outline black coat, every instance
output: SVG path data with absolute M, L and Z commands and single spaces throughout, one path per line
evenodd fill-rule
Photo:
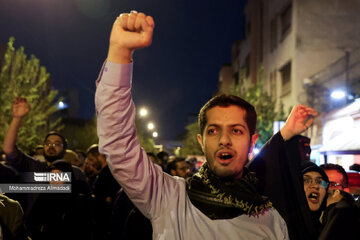
M 314 219 L 308 205 L 304 191 L 303 178 L 301 171 L 301 157 L 299 149 L 298 138 L 295 137 L 290 140 L 285 142 L 279 132 L 270 139 L 263 147 L 259 155 L 249 163 L 249 170 L 255 172 L 259 181 L 258 185 L 260 193 L 269 197 L 273 205 L 284 219 L 287 225 L 290 239 L 295 240 L 301 240 L 305 239 L 309 240 L 318 238 L 321 228 L 320 222 L 316 219 Z

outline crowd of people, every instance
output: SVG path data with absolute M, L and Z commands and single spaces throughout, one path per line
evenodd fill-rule
M 99 152 L 98 144 L 93 144 L 84 152 L 79 150 L 75 151 L 68 149 L 66 138 L 58 132 L 54 131 L 49 132 L 45 137 L 43 144 L 37 145 L 33 151 L 27 154 L 17 147 L 16 141 L 20 126 L 21 120 L 29 111 L 30 107 L 25 98 L 17 98 L 13 105 L 13 117 L 3 143 L 4 158 L 0 163 L 0 183 L 23 183 L 22 173 L 31 172 L 64 172 L 71 173 L 71 193 L 12 193 L 1 196 L 10 208 L 16 207 L 18 214 L 13 214 L 19 219 L 17 227 L 10 220 L 8 215 L 0 216 L 0 224 L 6 239 L 25 239 L 29 237 L 34 240 L 41 239 L 132 239 L 137 236 L 142 239 L 152 239 L 152 228 L 149 220 L 144 217 L 131 202 L 111 173 L 105 156 Z M 191 176 L 190 168 L 191 164 L 183 158 L 172 156 L 163 151 L 156 154 L 150 152 L 146 153 L 158 167 L 171 175 L 186 178 Z M 145 227 L 139 232 L 137 228 L 139 223 L 143 223 Z
M 147 47 L 151 44 L 154 27 L 154 18 L 134 11 L 119 16 L 114 23 L 111 34 L 108 56 L 97 81 L 95 100 L 98 123 L 99 144 L 90 145 L 86 153 L 69 151 L 65 137 L 57 132 L 49 132 L 33 156 L 29 156 L 17 148 L 16 141 L 22 119 L 30 109 L 25 98 L 16 98 L 13 107 L 13 117 L 3 143 L 3 150 L 6 155 L 6 164 L 1 163 L 1 182 L 20 181 L 18 173 L 27 172 L 71 172 L 72 193 L 51 194 L 1 195 L 2 201 L 12 213 L 0 215 L 2 233 L 15 239 L 95 239 L 300 239 L 359 239 L 360 211 L 352 195 L 348 193 L 348 181 L 346 173 L 341 166 L 333 164 L 317 165 L 310 160 L 310 139 L 300 135 L 310 127 L 318 112 L 304 105 L 295 105 L 282 129 L 267 142 L 258 155 L 249 161 L 249 156 L 258 138 L 256 131 L 257 117 L 254 107 L 240 97 L 229 95 L 214 96 L 201 109 L 198 117 L 200 133 L 196 136 L 207 161 L 197 170 L 193 160 L 170 156 L 164 152 L 157 154 L 144 152 L 136 136 L 135 117 L 135 107 L 132 100 L 131 89 L 133 61 L 132 56 L 135 50 Z M 9 221 L 10 214 L 18 219 L 16 223 Z

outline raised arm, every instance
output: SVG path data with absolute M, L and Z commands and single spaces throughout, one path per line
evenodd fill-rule
M 314 109 L 304 105 L 296 105 L 292 110 L 285 124 L 281 130 L 280 131 L 281 135 L 285 141 L 290 139 L 293 137 L 302 133 L 310 127 L 313 122 L 314 118 L 317 116 L 317 112 Z
M 166 198 L 168 189 L 174 189 L 174 180 L 169 175 L 165 176 L 160 167 L 155 166 L 147 156 L 146 152 L 141 147 L 136 133 L 135 120 L 136 110 L 131 94 L 132 68 L 133 65 L 131 57 L 134 50 L 150 45 L 154 22 L 152 18 L 141 13 L 131 12 L 133 13 L 120 15 L 114 23 L 110 39 L 110 44 L 108 58 L 103 68 L 97 81 L 97 87 L 95 97 L 95 103 L 97 115 L 97 127 L 99 139 L 99 151 L 106 156 L 109 167 L 114 177 L 123 188 L 127 195 L 140 210 L 149 218 L 153 218 L 159 215 L 164 206 L 164 202 Z M 165 181 L 165 178 L 170 178 L 173 180 Z
M 17 139 L 18 132 L 21 125 L 22 118 L 28 113 L 30 109 L 30 105 L 27 102 L 25 98 L 21 98 L 17 97 L 14 102 L 13 105 L 13 118 L 6 133 L 4 140 L 3 146 L 3 150 L 6 154 L 10 154 L 14 152 Z

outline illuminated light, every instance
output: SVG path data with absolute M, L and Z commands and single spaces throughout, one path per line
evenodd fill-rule
M 58 105 L 57 103 L 57 108 L 60 109 L 64 109 L 68 107 L 68 105 L 62 101 L 59 101 Z
M 140 116 L 143 117 L 147 116 L 148 112 L 146 108 L 141 108 L 139 112 Z
M 153 132 L 152 135 L 155 139 L 156 138 L 158 137 L 158 133 L 157 132 Z
M 253 150 L 253 154 L 256 155 L 261 151 L 257 148 L 254 148 Z
M 336 90 L 331 93 L 331 98 L 336 99 L 343 99 L 345 96 L 345 92 L 340 90 Z
M 155 127 L 155 125 L 151 122 L 149 123 L 148 123 L 147 127 L 149 130 L 153 130 Z

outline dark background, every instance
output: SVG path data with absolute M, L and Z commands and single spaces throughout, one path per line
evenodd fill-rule
M 79 93 L 79 118 L 90 118 L 94 117 L 94 105 L 95 81 L 107 53 L 108 40 L 113 21 L 120 13 L 135 10 L 143 12 L 155 18 L 155 28 L 152 46 L 134 53 L 134 67 L 133 94 L 137 107 L 146 106 L 150 112 L 149 119 L 153 119 L 161 139 L 172 139 L 183 132 L 189 114 L 197 114 L 201 107 L 214 93 L 218 84 L 219 71 L 223 63 L 231 63 L 231 50 L 233 42 L 243 37 L 243 8 L 246 0 L 75 0 L 0 0 L 0 42 L 6 44 L 10 36 L 16 37 L 15 47 L 24 46 L 27 54 L 34 54 L 47 69 L 50 74 L 55 89 L 64 89 L 77 88 Z

